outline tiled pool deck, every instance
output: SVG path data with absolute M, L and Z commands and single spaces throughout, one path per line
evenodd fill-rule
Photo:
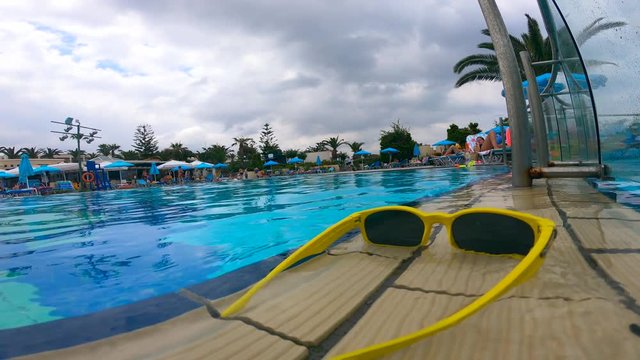
M 517 260 L 457 252 L 450 248 L 444 231 L 435 230 L 433 245 L 413 252 L 395 249 L 381 249 L 364 245 L 359 237 L 335 247 L 328 253 L 282 274 L 255 296 L 246 308 L 233 319 L 215 319 L 211 314 L 224 309 L 236 296 L 211 301 L 196 293 L 183 293 L 202 307 L 157 325 L 83 345 L 29 356 L 34 359 L 157 359 L 293 359 L 329 357 L 402 335 L 433 323 L 472 301 L 491 287 L 516 264 Z M 509 177 L 501 177 L 423 204 L 422 210 L 451 212 L 468 207 L 494 207 L 514 209 L 549 218 L 556 222 L 558 234 L 544 264 L 535 277 L 505 294 L 496 302 L 454 327 L 389 356 L 394 359 L 640 359 L 640 218 L 640 212 L 620 206 L 580 179 L 536 180 L 531 189 L 512 189 Z

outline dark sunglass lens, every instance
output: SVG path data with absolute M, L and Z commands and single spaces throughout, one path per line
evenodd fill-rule
M 526 255 L 534 245 L 534 231 L 530 225 L 523 221 L 509 216 L 489 213 L 475 213 L 473 214 L 466 214 L 459 217 L 453 222 L 452 227 L 453 238 L 459 247 L 462 249 L 492 254 L 517 254 Z
M 364 226 L 367 236 L 372 243 L 385 245 L 404 246 L 416 246 L 420 244 L 425 230 L 423 221 L 416 215 L 406 211 L 388 210 L 371 214 L 365 218 Z

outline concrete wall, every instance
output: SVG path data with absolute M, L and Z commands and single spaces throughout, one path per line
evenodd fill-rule
M 317 157 L 319 156 L 321 161 L 331 161 L 331 151 L 324 151 L 320 152 L 312 152 L 306 153 L 307 156 L 305 160 L 305 163 L 311 163 L 315 164 L 316 162 Z

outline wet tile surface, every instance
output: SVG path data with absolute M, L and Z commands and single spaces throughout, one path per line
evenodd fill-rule
M 394 338 L 425 327 L 464 307 L 493 286 L 518 264 L 518 259 L 467 253 L 451 248 L 445 231 L 439 230 L 429 246 L 416 252 L 366 245 L 359 236 L 338 245 L 325 254 L 281 274 L 253 298 L 247 307 L 231 320 L 214 319 L 203 309 L 136 332 L 45 355 L 52 358 L 81 358 L 87 355 L 109 358 L 108 349 L 122 349 L 122 354 L 143 357 L 192 359 L 199 358 L 270 358 L 287 359 L 328 357 Z M 439 199 L 421 204 L 421 210 L 451 212 L 470 207 L 493 207 L 514 209 L 551 219 L 556 223 L 558 235 L 537 275 L 504 294 L 501 298 L 457 325 L 388 356 L 393 359 L 462 359 L 466 358 L 483 359 L 640 359 L 640 339 L 630 331 L 630 324 L 640 324 L 640 311 L 632 305 L 640 296 L 640 214 L 615 203 L 579 179 L 536 180 L 532 189 L 511 189 L 508 176 L 481 183 Z M 211 303 L 218 310 L 224 309 L 238 294 Z

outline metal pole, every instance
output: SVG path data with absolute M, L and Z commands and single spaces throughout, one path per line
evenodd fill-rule
M 530 137 L 528 127 L 526 109 L 517 60 L 505 25 L 498 8 L 494 0 L 478 0 L 490 33 L 498 61 L 506 98 L 507 112 L 511 123 L 512 143 L 512 187 L 531 187 L 532 181 L 529 172 L 531 165 L 531 154 Z
M 533 123 L 536 146 L 537 163 L 539 167 L 546 167 L 549 162 L 546 125 L 541 100 L 534 70 L 532 66 L 530 55 L 526 50 L 519 53 L 528 83 L 528 99 Z
M 83 183 L 82 180 L 82 173 L 83 173 L 82 169 L 80 153 L 80 139 L 81 141 L 80 124 L 78 120 L 77 129 L 77 159 L 79 167 L 78 178 L 77 178 L 80 189 L 84 189 Z

